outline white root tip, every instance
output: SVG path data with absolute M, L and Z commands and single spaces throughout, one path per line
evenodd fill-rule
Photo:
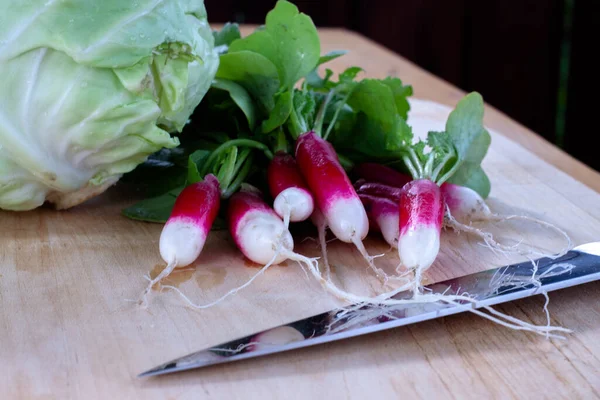
M 531 221 L 550 228 L 556 231 L 566 239 L 567 244 L 559 252 L 552 254 L 546 253 L 531 249 L 529 250 L 524 250 L 520 248 L 522 241 L 510 246 L 497 242 L 491 233 L 460 222 L 455 219 L 450 212 L 449 208 L 446 208 L 445 225 L 450 227 L 456 231 L 469 233 L 477 236 L 481 238 L 489 249 L 503 253 L 503 254 L 510 253 L 518 254 L 524 256 L 532 256 L 554 258 L 560 257 L 570 250 L 572 243 L 571 239 L 567 233 L 554 225 L 544 221 L 526 216 L 516 215 L 512 215 L 504 217 L 494 214 L 489 220 L 501 222 L 513 219 L 519 219 Z
M 494 213 L 490 218 L 491 221 L 500 222 L 512 220 L 520 220 L 532 222 L 539 225 L 546 227 L 555 232 L 564 238 L 566 242 L 565 246 L 558 252 L 551 254 L 546 254 L 538 252 L 533 252 L 536 254 L 552 258 L 558 258 L 562 256 L 568 252 L 572 247 L 572 241 L 568 233 L 559 227 L 549 222 L 536 218 L 524 215 L 510 215 L 504 216 Z
M 331 279 L 331 270 L 330 265 L 328 259 L 327 252 L 326 229 L 327 229 L 326 224 L 324 218 L 322 218 L 314 222 L 317 224 L 318 236 L 318 240 L 320 247 L 321 251 L 321 255 L 323 259 L 325 268 L 325 272 L 327 279 Z
M 305 190 L 295 187 L 290 187 L 279 193 L 275 199 L 274 198 L 273 209 L 282 219 L 286 213 L 289 213 L 289 217 L 290 221 L 295 222 L 303 221 L 310 217 L 314 209 L 314 201 L 312 195 Z
M 167 265 L 154 279 L 151 279 L 149 275 L 145 275 L 144 279 L 148 280 L 149 282 L 146 288 L 143 292 L 139 301 L 138 300 L 138 305 L 145 310 L 148 306 L 148 300 L 147 298 L 154 285 L 158 283 L 163 279 L 170 275 L 173 271 L 177 265 L 177 261 L 173 258 Z
M 179 289 L 173 286 L 164 286 L 162 287 L 175 291 L 191 308 L 198 309 L 204 309 L 212 307 L 220 303 L 230 296 L 234 295 L 251 284 L 268 269 L 273 265 L 277 264 L 288 258 L 294 260 L 298 260 L 300 256 L 288 250 L 291 240 L 291 235 L 287 229 L 280 234 L 276 245 L 272 244 L 274 252 L 270 260 L 253 276 L 244 284 L 229 291 L 216 300 L 204 305 L 197 304 L 195 303 Z M 270 225 L 271 222 L 268 218 L 263 221 Z
M 565 338 L 552 332 L 560 332 L 569 333 L 573 331 L 562 327 L 551 326 L 548 319 L 546 326 L 535 325 L 500 312 L 488 306 L 481 307 L 489 313 L 486 313 L 473 307 L 477 301 L 466 294 L 456 295 L 441 293 L 423 293 L 423 288 L 420 283 L 422 270 L 414 270 L 414 278 L 393 290 L 370 297 L 352 294 L 337 287 L 329 277 L 323 278 L 317 264 L 311 262 L 307 264 L 311 273 L 322 285 L 325 289 L 340 300 L 351 303 L 351 308 L 357 313 L 364 313 L 363 306 L 368 305 L 381 308 L 375 318 L 384 315 L 388 315 L 388 311 L 396 307 L 411 304 L 443 303 L 463 307 L 470 312 L 513 330 L 527 331 L 542 335 L 548 338 L 564 339 Z M 399 300 L 393 298 L 396 294 L 410 290 L 413 294 L 412 298 Z M 351 319 L 351 325 L 355 325 L 356 321 L 365 321 L 372 318 L 358 315 L 357 319 Z M 348 322 L 344 322 L 341 326 L 334 328 L 336 332 L 349 328 Z M 342 313 L 340 317 L 347 321 L 348 314 Z M 335 320 L 330 326 L 335 325 Z
M 235 294 L 241 290 L 249 286 L 256 279 L 263 274 L 266 270 L 270 268 L 281 254 L 280 252 L 275 252 L 275 253 L 269 262 L 265 265 L 254 275 L 250 278 L 247 282 L 240 286 L 230 290 L 219 298 L 207 304 L 201 305 L 195 303 L 179 289 L 173 286 L 168 285 L 162 286 L 166 289 L 172 290 L 178 294 L 191 308 L 198 309 L 204 309 L 212 307 L 220 303 L 229 297 Z
M 382 281 L 384 285 L 387 285 L 390 279 L 396 280 L 398 277 L 391 277 L 387 274 L 381 269 L 376 266 L 373 260 L 376 258 L 383 256 L 381 255 L 373 256 L 369 255 L 365 247 L 363 242 L 358 238 L 354 237 L 353 239 L 353 243 L 367 262 L 369 267 L 373 270 L 378 278 Z

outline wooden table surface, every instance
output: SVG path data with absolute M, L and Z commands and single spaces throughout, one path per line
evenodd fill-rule
M 159 297 L 149 311 L 133 310 L 125 300 L 142 289 L 141 274 L 158 263 L 156 248 L 160 225 L 128 221 L 117 214 L 124 204 L 121 196 L 113 191 L 72 211 L 59 213 L 46 209 L 28 213 L 0 213 L 0 372 L 0 399 L 93 399 L 97 398 L 216 399 L 325 398 L 329 399 L 466 398 L 580 399 L 600 397 L 600 281 L 551 293 L 551 323 L 575 330 L 565 341 L 552 340 L 530 333 L 512 331 L 469 313 L 462 314 L 270 357 L 152 379 L 136 379 L 136 374 L 174 357 L 198 350 L 200 345 L 215 345 L 224 337 L 232 339 L 249 333 L 246 324 L 250 318 L 255 326 L 267 326 L 285 319 L 286 303 L 298 315 L 310 315 L 316 308 L 285 293 L 292 267 L 275 270 L 257 288 L 241 293 L 228 305 L 237 311 L 208 311 L 204 314 L 184 308 L 175 296 Z M 510 187 L 526 188 L 547 180 L 553 191 L 544 192 L 563 209 L 554 214 L 567 224 L 576 244 L 600 235 L 600 176 L 487 104 L 485 122 L 497 139 L 488 165 L 509 168 L 514 164 L 530 173 L 525 181 L 510 181 L 511 171 L 492 172 L 492 185 L 499 195 L 510 197 Z M 414 87 L 414 97 L 453 106 L 465 93 L 356 33 L 338 29 L 321 29 L 322 52 L 344 48 L 351 53 L 326 65 L 338 72 L 350 65 L 362 66 L 369 77 L 397 76 Z M 497 310 L 537 324 L 544 323 L 543 297 L 537 296 L 499 306 Z M 238 254 L 220 258 L 232 245 L 218 236 L 209 242 L 204 263 L 242 263 Z M 219 269 L 191 271 L 201 290 L 224 281 Z M 442 270 L 462 255 L 445 251 L 435 273 L 438 280 L 453 273 Z M 316 286 L 299 279 L 297 289 L 321 299 Z M 324 311 L 336 303 L 324 301 L 319 305 Z M 544 203 L 539 212 L 552 210 L 553 204 Z M 332 244 L 332 253 L 345 255 Z

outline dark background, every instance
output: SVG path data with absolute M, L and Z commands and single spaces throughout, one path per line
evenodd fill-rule
M 376 41 L 438 76 L 466 91 L 476 90 L 483 94 L 487 102 L 588 165 L 600 171 L 600 154 L 590 142 L 600 135 L 600 131 L 594 118 L 598 100 L 600 63 L 593 59 L 600 48 L 600 33 L 596 22 L 600 20 L 600 0 L 319 0 L 291 0 L 302 11 L 309 15 L 318 27 L 330 26 L 346 28 L 360 33 Z M 276 0 L 205 0 L 210 23 L 230 22 L 262 24 L 267 13 L 275 4 Z

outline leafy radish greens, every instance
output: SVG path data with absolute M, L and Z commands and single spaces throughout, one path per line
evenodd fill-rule
M 264 170 L 272 151 L 293 152 L 295 140 L 303 133 L 314 130 L 332 144 L 345 168 L 350 172 L 354 165 L 365 161 L 385 164 L 403 172 L 410 172 L 406 159 L 427 163 L 428 158 L 438 178 L 472 188 L 485 198 L 490 193 L 490 181 L 480 165 L 490 145 L 490 135 L 483 125 L 484 102 L 478 92 L 470 93 L 460 101 L 450 115 L 443 132 L 430 132 L 426 141 L 415 141 L 410 122 L 410 99 L 414 88 L 397 77 L 359 79 L 360 74 L 365 72 L 359 65 L 348 68 L 336 76 L 332 70 L 322 68 L 324 64 L 347 54 L 345 50 L 335 50 L 322 55 L 318 32 L 311 19 L 286 0 L 279 0 L 267 16 L 264 24 L 246 37 L 241 37 L 237 24 L 226 24 L 221 31 L 212 32 L 221 61 L 210 89 L 180 136 L 181 146 L 167 151 L 178 152 L 180 161 L 167 167 L 163 164 L 158 175 L 158 166 L 150 161 L 139 168 L 135 180 L 156 182 L 157 175 L 167 180 L 170 167 L 172 184 L 163 192 L 130 207 L 124 212 L 128 217 L 156 222 L 165 222 L 173 205 L 174 194 L 186 184 L 200 180 L 208 173 L 213 173 L 223 181 L 222 195 L 226 200 L 240 183 L 245 182 L 264 188 Z

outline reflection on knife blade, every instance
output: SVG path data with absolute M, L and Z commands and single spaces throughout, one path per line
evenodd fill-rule
M 324 313 L 273 328 L 203 350 L 169 362 L 145 372 L 139 376 L 152 376 L 266 355 L 343 339 L 467 311 L 481 313 L 478 309 L 589 282 L 600 279 L 600 241 L 579 246 L 556 259 L 546 258 L 536 260 L 535 280 L 532 280 L 532 262 L 525 262 L 472 274 L 427 286 L 426 290 L 431 293 L 456 293 L 460 295 L 469 295 L 469 301 L 402 304 L 389 306 L 358 304 Z M 400 293 L 394 297 L 398 300 L 410 297 L 413 293 Z

